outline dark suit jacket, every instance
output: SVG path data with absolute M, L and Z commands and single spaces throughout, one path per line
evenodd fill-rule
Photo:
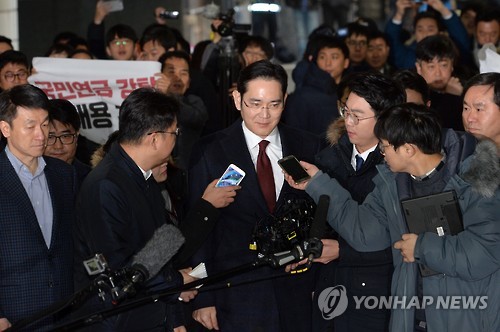
M 5 317 L 12 323 L 29 317 L 50 305 L 71 295 L 73 291 L 72 272 L 73 253 L 72 248 L 72 228 L 74 221 L 74 200 L 76 189 L 76 182 L 73 168 L 64 162 L 50 157 L 44 157 L 46 164 L 44 171 L 47 181 L 52 202 L 53 214 L 53 223 L 51 245 L 47 248 L 31 202 L 21 182 L 3 149 L 0 153 L 0 311 L 0 317 Z M 59 317 L 50 317 L 30 326 L 27 330 L 47 330 Z
M 118 143 L 114 143 L 106 156 L 87 176 L 78 195 L 77 210 L 77 220 L 75 232 L 75 285 L 79 289 L 88 285 L 91 281 L 82 264 L 83 261 L 92 257 L 97 253 L 103 253 L 111 269 L 115 271 L 131 263 L 132 257 L 140 251 L 152 237 L 155 230 L 167 222 L 165 204 L 158 185 L 152 176 L 146 181 L 139 168 Z M 92 331 L 158 331 L 166 329 L 166 305 L 162 300 L 154 304 L 144 306 L 109 318 L 104 323 L 90 326 Z M 159 275 L 151 280 L 149 284 L 158 284 L 164 286 L 179 286 L 183 281 L 179 273 L 165 266 L 160 272 Z M 80 314 L 86 314 L 111 307 L 109 293 L 108 302 L 100 303 L 95 295 Z
M 256 171 L 246 144 L 240 120 L 236 122 L 226 129 L 204 138 L 193 152 L 192 165 L 190 172 L 190 198 L 193 203 L 201 196 L 208 183 L 221 176 L 229 164 L 233 163 L 246 172 L 246 177 L 242 182 L 234 203 L 223 209 L 216 225 L 203 246 L 194 257 L 193 266 L 201 262 L 205 262 L 209 276 L 256 260 L 256 252 L 249 250 L 249 245 L 252 241 L 252 233 L 258 221 L 269 214 L 266 204 L 258 183 Z M 290 276 L 284 273 L 284 269 L 274 270 L 268 267 L 262 267 L 250 272 L 232 277 L 227 281 L 235 287 L 199 294 L 194 303 L 196 308 L 216 306 L 219 326 L 222 331 L 310 331 L 310 324 L 312 272 Z M 278 125 L 283 149 L 283 156 L 293 154 L 299 159 L 312 162 L 321 145 L 320 140 L 313 135 L 284 125 Z M 304 192 L 293 189 L 285 181 L 277 203 L 278 209 L 288 194 L 304 195 Z M 235 285 L 243 282 L 251 282 L 244 285 Z M 270 276 L 279 277 L 270 280 Z

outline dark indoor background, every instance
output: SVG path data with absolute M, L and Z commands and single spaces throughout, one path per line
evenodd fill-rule
M 37 56 L 43 56 L 51 46 L 53 38 L 59 33 L 65 31 L 70 31 L 86 38 L 87 28 L 94 16 L 96 0 L 18 0 L 19 22 L 19 48 L 30 58 Z M 117 23 L 126 23 L 133 27 L 139 36 L 147 25 L 154 23 L 154 9 L 158 6 L 162 6 L 170 10 L 181 10 L 181 0 L 124 0 L 124 11 L 110 13 L 105 21 L 106 29 Z M 181 20 L 175 21 L 171 20 L 168 24 L 181 30 Z

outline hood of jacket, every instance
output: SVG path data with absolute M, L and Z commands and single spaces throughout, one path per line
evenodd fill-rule
M 341 117 L 335 119 L 328 127 L 326 134 L 326 139 L 330 146 L 337 144 L 341 136 L 346 132 L 345 123 L 345 119 Z
M 492 197 L 500 184 L 500 166 L 498 153 L 498 149 L 493 141 L 486 139 L 479 142 L 474 153 L 468 161 L 468 169 L 464 172 L 462 177 L 466 182 L 470 183 L 473 191 L 485 197 Z
M 310 63 L 308 67 L 306 76 L 304 78 L 303 83 L 303 87 L 310 87 L 314 89 L 330 95 L 336 93 L 336 86 L 335 82 L 331 76 L 326 72 L 321 69 L 314 63 Z

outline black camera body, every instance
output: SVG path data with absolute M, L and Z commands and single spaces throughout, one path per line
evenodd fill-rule
M 264 256 L 288 250 L 297 244 L 302 244 L 305 240 L 309 238 L 310 229 L 313 222 L 316 209 L 316 205 L 312 199 L 308 197 L 298 197 L 291 195 L 285 198 L 285 204 L 274 214 L 260 220 L 255 227 L 253 234 L 253 240 L 250 246 L 251 250 L 255 250 L 260 254 Z
M 233 35 L 234 17 L 235 12 L 234 9 L 230 9 L 227 13 L 220 13 L 217 17 L 218 21 L 219 20 L 223 22 L 216 28 L 214 32 L 216 32 L 222 36 L 223 37 L 227 37 Z

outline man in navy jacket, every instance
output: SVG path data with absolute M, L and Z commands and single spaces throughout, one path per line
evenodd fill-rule
M 72 236 L 71 231 L 74 219 L 74 199 L 76 187 L 76 181 L 73 168 L 62 161 L 49 157 L 42 157 L 46 144 L 49 126 L 49 100 L 42 90 L 30 85 L 19 85 L 0 94 L 0 129 L 7 142 L 7 146 L 0 153 L 0 210 L 0 330 L 7 328 L 10 324 L 29 317 L 50 305 L 71 295 L 73 290 L 72 267 Z M 32 325 L 28 329 L 39 331 L 50 329 L 61 316 L 50 316 Z

